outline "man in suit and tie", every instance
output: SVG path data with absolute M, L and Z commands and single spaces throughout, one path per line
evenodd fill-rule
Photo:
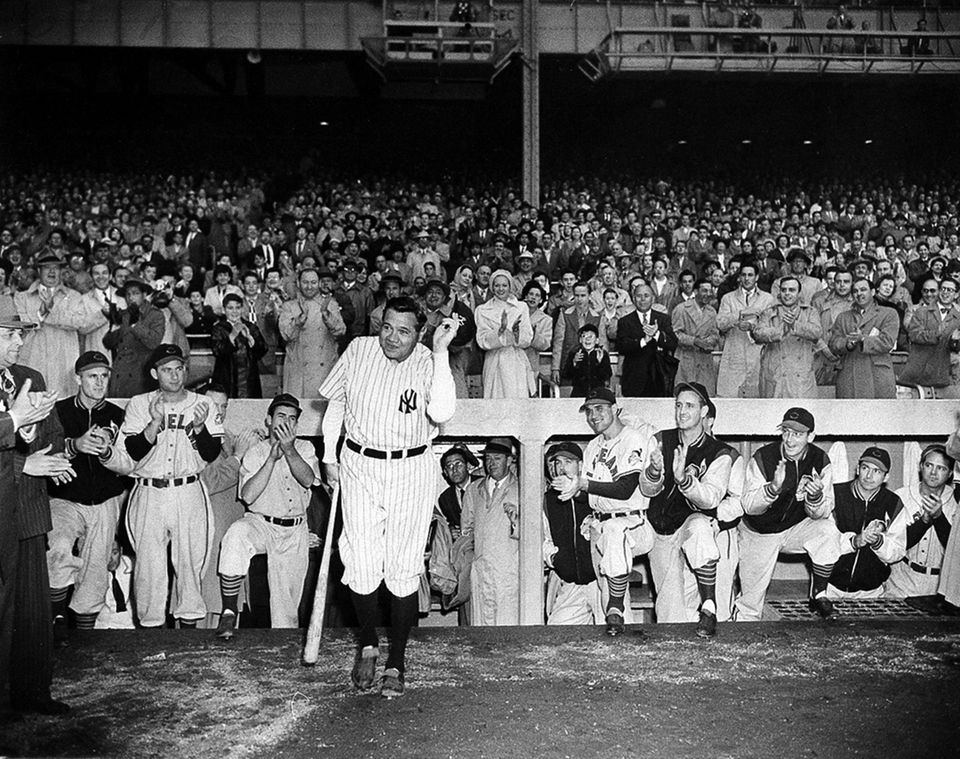
M 622 359 L 621 380 L 621 392 L 624 397 L 672 397 L 675 361 L 673 355 L 678 343 L 668 314 L 652 310 L 655 295 L 648 285 L 639 283 L 633 288 L 632 297 L 636 310 L 618 320 L 616 345 Z
M 16 363 L 23 344 L 23 330 L 36 328 L 36 324 L 24 322 L 9 301 L 0 303 L 0 716 L 9 706 L 18 711 L 62 716 L 70 707 L 51 698 L 53 632 L 46 553 L 46 537 L 52 526 L 46 483 L 46 476 L 65 483 L 74 475 L 70 463 L 60 452 L 51 453 L 51 444 L 63 449 L 63 433 L 56 414 L 52 414 L 57 393 L 45 391 L 43 377 L 34 370 Z
M 242 276 L 242 286 L 244 302 L 244 318 L 256 325 L 266 342 L 267 350 L 259 363 L 261 378 L 263 397 L 272 398 L 279 390 L 279 379 L 276 373 L 276 354 L 280 341 L 278 322 L 280 305 L 283 301 L 279 294 L 266 290 L 256 272 L 248 271 Z
M 291 246 L 291 251 L 295 263 L 301 262 L 305 256 L 311 255 L 315 257 L 319 254 L 319 250 L 316 244 L 307 239 L 308 234 L 308 230 L 306 226 L 301 225 L 296 228 L 295 239 Z
M 208 241 L 205 235 L 201 232 L 198 219 L 194 217 L 189 219 L 184 243 L 187 254 L 187 258 L 197 272 L 205 273 L 211 266 Z
M 545 272 L 551 282 L 558 281 L 562 272 L 567 268 L 569 257 L 555 242 L 553 235 L 549 232 L 544 232 L 540 239 L 539 258 L 537 265 L 538 269 Z
M 276 264 L 277 260 L 276 255 L 276 249 L 272 242 L 272 237 L 271 232 L 267 229 L 263 229 L 260 234 L 260 244 L 252 249 L 248 255 L 247 262 L 247 268 L 256 268 L 256 256 L 259 254 L 263 258 L 262 268 L 266 269 L 273 268 Z

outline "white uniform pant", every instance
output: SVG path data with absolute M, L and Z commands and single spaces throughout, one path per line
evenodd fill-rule
M 918 572 L 912 569 L 906 560 L 892 564 L 890 577 L 884 584 L 883 596 L 887 598 L 903 598 L 934 595 L 938 592 L 940 576 L 939 569 L 936 574 L 930 573 Z
M 212 532 L 212 513 L 205 487 L 198 481 L 177 487 L 156 488 L 137 482 L 132 490 L 126 520 L 129 535 L 135 551 L 133 596 L 140 625 L 152 627 L 165 625 L 166 619 L 168 579 L 168 544 L 174 572 L 174 585 L 170 613 L 179 620 L 197 621 L 205 616 L 206 608 L 202 598 L 200 580 L 209 548 L 209 536 Z
M 736 602 L 736 621 L 760 621 L 766 594 L 780 553 L 807 553 L 814 564 L 823 565 L 832 565 L 840 558 L 840 534 L 833 519 L 828 517 L 823 519 L 806 518 L 796 525 L 782 532 L 765 534 L 753 531 L 742 522 L 739 527 L 740 545 L 740 564 L 739 571 L 741 592 Z
M 552 570 L 548 577 L 546 593 L 547 625 L 584 625 L 601 624 L 605 621 L 600 588 L 596 580 L 584 585 L 567 582 L 562 579 Z
M 257 513 L 249 512 L 229 527 L 221 543 L 218 572 L 224 576 L 246 576 L 251 558 L 258 554 L 267 554 L 267 574 L 270 598 L 271 627 L 276 628 L 295 628 L 299 626 L 298 611 L 309 561 L 309 545 L 308 528 L 305 520 L 298 525 L 286 527 L 270 523 Z
M 717 536 L 717 542 L 720 558 L 717 566 L 716 589 L 717 619 L 721 622 L 729 621 L 733 617 L 735 593 L 734 587 L 739 561 L 739 541 L 738 532 L 735 526 L 724 530 L 720 530 Z
M 831 584 L 827 585 L 826 595 L 829 599 L 836 600 L 841 600 L 845 599 L 852 600 L 875 599 L 883 596 L 883 586 L 871 590 L 853 591 L 844 591 L 837 588 Z
M 383 581 L 390 592 L 400 598 L 417 592 L 423 568 L 423 551 L 437 497 L 438 467 L 431 450 L 417 456 L 396 460 L 376 459 L 364 456 L 344 447 L 341 458 L 340 474 L 343 529 L 338 545 L 344 568 L 343 583 L 359 594 L 373 593 Z
M 592 542 L 597 561 L 596 562 L 600 574 L 607 577 L 621 577 L 629 574 L 632 570 L 634 557 L 648 553 L 654 545 L 654 531 L 644 517 L 637 514 L 623 517 L 613 517 L 599 522 L 599 536 Z
M 655 609 L 658 622 L 664 623 L 697 621 L 700 602 L 698 589 L 692 569 L 702 567 L 708 563 L 719 559 L 719 550 L 717 546 L 718 525 L 716 520 L 704 514 L 697 513 L 690 515 L 676 532 L 670 535 L 656 534 L 653 547 L 649 554 L 652 578 L 656 592 Z
M 87 505 L 56 498 L 49 499 L 53 528 L 48 537 L 47 561 L 51 588 L 60 589 L 75 585 L 70 607 L 78 614 L 97 614 L 104 605 L 104 597 L 110 582 L 107 568 L 115 537 L 123 495 L 119 495 L 100 504 Z M 74 555 L 73 549 L 78 540 L 80 545 L 79 555 Z

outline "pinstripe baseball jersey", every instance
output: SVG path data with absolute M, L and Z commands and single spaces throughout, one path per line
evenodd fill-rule
M 186 432 L 192 423 L 196 406 L 200 403 L 210 404 L 206 398 L 188 390 L 184 399 L 176 404 L 166 403 L 164 426 L 158 435 L 156 443 L 143 458 L 134 463 L 130 476 L 137 478 L 174 478 L 198 474 L 207 466 L 194 443 Z M 150 422 L 149 404 L 158 391 L 133 396 L 128 403 L 118 444 L 113 447 L 123 452 L 126 438 L 140 434 Z M 216 421 L 216 414 L 211 410 L 206 419 L 206 429 L 211 435 L 218 437 L 223 435 L 222 425 Z
M 650 425 L 644 424 L 641 429 L 625 425 L 619 435 L 609 440 L 600 434 L 588 443 L 584 452 L 585 476 L 599 482 L 612 482 L 627 474 L 641 473 L 649 455 L 654 431 Z M 616 500 L 592 494 L 588 495 L 591 508 L 599 512 L 620 512 L 647 508 L 649 499 L 642 495 L 639 486 L 627 500 Z
M 358 337 L 350 343 L 319 390 L 320 395 L 332 401 L 345 403 L 344 426 L 347 437 L 363 446 L 384 450 L 395 450 L 427 444 L 437 433 L 438 427 L 427 417 L 427 407 L 434 374 L 432 351 L 418 343 L 409 357 L 400 363 L 385 357 L 377 337 Z

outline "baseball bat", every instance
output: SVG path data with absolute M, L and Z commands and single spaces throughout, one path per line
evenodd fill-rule
M 340 488 L 338 482 L 333 488 L 331 496 L 331 504 L 322 556 L 304 648 L 302 654 L 302 665 L 307 666 L 314 666 L 317 661 L 325 611 L 329 570 L 335 523 L 337 514 Z

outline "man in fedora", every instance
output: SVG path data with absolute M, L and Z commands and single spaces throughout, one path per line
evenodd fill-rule
M 48 386 L 60 398 L 72 396 L 76 387 L 74 376 L 74 365 L 79 355 L 80 336 L 98 329 L 108 321 L 97 305 L 63 283 L 62 274 L 67 262 L 50 251 L 42 251 L 35 261 L 39 276 L 26 291 L 16 293 L 14 300 L 21 319 L 38 326 L 25 335 L 22 356 L 23 364 L 37 370 L 46 380 Z
M 164 335 L 165 319 L 161 311 L 153 306 L 146 296 L 152 289 L 145 283 L 136 279 L 129 279 L 120 292 L 126 303 L 126 309 L 120 316 L 118 325 L 103 337 L 104 346 L 113 352 L 114 364 L 110 379 L 109 396 L 120 398 L 128 398 L 147 391 L 152 387 L 147 374 L 148 360 L 153 352 L 161 343 Z

